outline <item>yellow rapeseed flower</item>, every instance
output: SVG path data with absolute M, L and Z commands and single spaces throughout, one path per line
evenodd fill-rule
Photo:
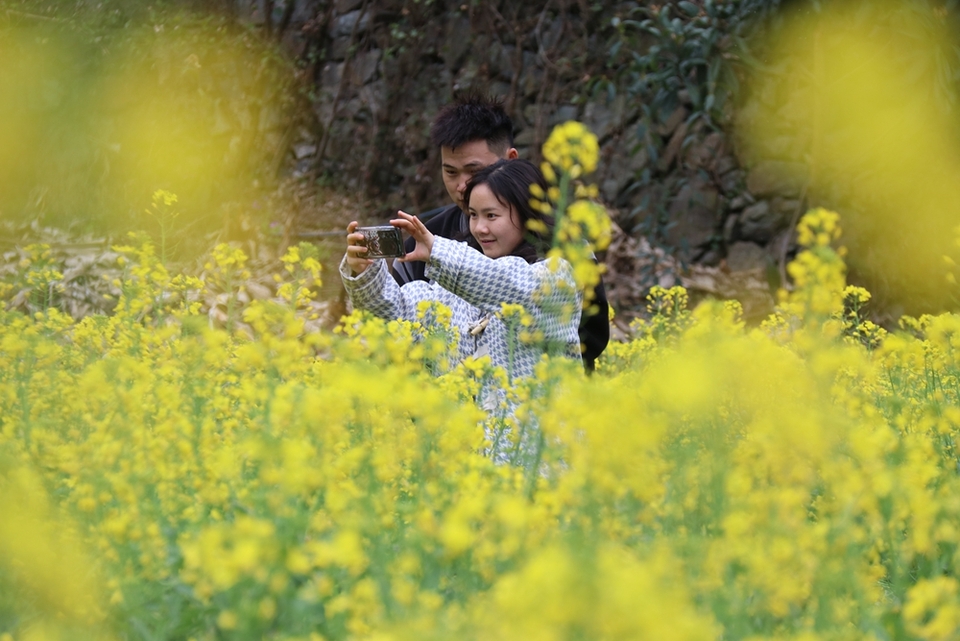
M 599 145 L 596 137 L 584 124 L 574 121 L 569 121 L 554 128 L 543 146 L 543 156 L 546 161 L 558 169 L 571 174 L 576 171 L 578 175 L 580 171 L 587 174 L 592 173 L 596 168 L 599 157 Z

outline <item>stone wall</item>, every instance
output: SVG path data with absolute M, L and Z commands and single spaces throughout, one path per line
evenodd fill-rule
M 540 147 L 553 125 L 573 118 L 588 124 L 600 139 L 603 157 L 595 176 L 603 198 L 628 236 L 644 232 L 643 220 L 660 217 L 661 247 L 667 247 L 674 268 L 649 279 L 642 284 L 681 282 L 681 274 L 692 264 L 719 272 L 728 283 L 742 280 L 756 291 L 758 282 L 776 284 L 787 257 L 794 249 L 790 232 L 800 211 L 803 169 L 774 160 L 758 159 L 747 169 L 738 157 L 732 134 L 688 125 L 689 104 L 681 104 L 659 124 L 657 134 L 669 143 L 654 162 L 638 147 L 640 106 L 627 93 L 588 95 L 590 74 L 607 64 L 611 20 L 628 12 L 636 3 L 614 3 L 597 10 L 578 0 L 547 3 L 466 3 L 445 1 L 297 0 L 295 6 L 256 0 L 240 4 L 240 13 L 255 24 L 265 25 L 264 10 L 272 5 L 271 30 L 283 25 L 282 43 L 311 76 L 313 118 L 292 143 L 291 174 L 329 176 L 333 182 L 365 194 L 380 204 L 371 217 L 387 217 L 399 207 L 419 213 L 447 202 L 439 174 L 439 153 L 428 143 L 429 125 L 437 110 L 459 89 L 477 89 L 503 97 L 516 125 L 516 144 L 522 156 L 537 160 Z M 625 307 L 636 306 L 646 287 L 632 287 L 614 302 Z M 661 178 L 637 190 L 635 177 L 645 170 Z M 773 302 L 769 297 L 754 310 L 759 315 Z

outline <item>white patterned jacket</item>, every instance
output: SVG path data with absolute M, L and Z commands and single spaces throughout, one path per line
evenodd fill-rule
M 449 307 L 452 313 L 452 324 L 460 334 L 458 360 L 474 355 L 489 354 L 493 365 L 503 367 L 511 378 L 530 376 L 549 344 L 562 346 L 563 353 L 577 360 L 581 360 L 578 329 L 582 303 L 569 263 L 560 259 L 558 268 L 552 269 L 547 260 L 529 264 L 521 257 L 509 256 L 492 259 L 464 243 L 436 236 L 426 270 L 430 282 L 414 281 L 399 287 L 391 275 L 384 260 L 377 260 L 359 275 L 353 276 L 345 258 L 340 265 L 341 277 L 354 307 L 368 311 L 384 319 L 416 320 L 418 302 L 437 301 Z M 505 323 L 500 313 L 503 303 L 520 304 L 533 319 L 533 325 L 522 329 L 542 332 L 545 341 L 532 343 L 519 340 L 518 323 Z M 489 320 L 484 331 L 474 334 L 469 331 L 485 319 Z

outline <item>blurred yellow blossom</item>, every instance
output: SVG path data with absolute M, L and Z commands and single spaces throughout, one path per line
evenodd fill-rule
M 584 124 L 574 121 L 569 121 L 554 128 L 543 146 L 543 158 L 560 171 L 570 172 L 573 178 L 579 177 L 581 173 L 586 174 L 592 173 L 596 168 L 599 157 L 599 145 L 596 137 Z

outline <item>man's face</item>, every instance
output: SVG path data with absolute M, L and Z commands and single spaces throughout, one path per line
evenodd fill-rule
M 516 149 L 510 148 L 505 155 L 501 156 L 491 151 L 485 140 L 477 140 L 466 143 L 455 149 L 448 147 L 441 147 L 442 175 L 445 187 L 452 201 L 466 212 L 466 208 L 462 196 L 467 183 L 475 173 L 502 158 L 516 158 Z

